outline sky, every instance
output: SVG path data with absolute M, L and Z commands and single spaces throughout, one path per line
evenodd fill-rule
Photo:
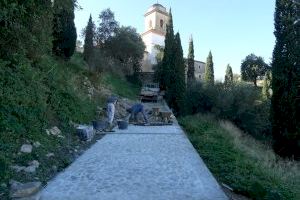
M 231 65 L 234 73 L 239 75 L 241 62 L 248 55 L 252 53 L 258 56 L 262 56 L 266 63 L 270 63 L 275 42 L 274 31 L 274 22 L 275 0 L 172 0 L 128 0 L 124 1 L 118 0 L 77 0 L 82 9 L 77 9 L 75 13 L 75 23 L 78 35 L 78 39 L 83 40 L 80 36 L 81 31 L 87 24 L 90 13 L 97 27 L 99 21 L 98 16 L 102 10 L 109 8 L 114 12 L 116 20 L 123 26 L 131 26 L 136 28 L 138 33 L 144 33 L 144 15 L 147 9 L 157 2 L 161 4 L 169 10 L 171 7 L 173 17 L 174 31 L 180 33 L 183 50 L 185 56 L 187 56 L 189 39 L 192 34 L 194 43 L 195 59 L 205 62 L 209 52 L 212 51 L 214 65 L 215 77 L 216 80 L 223 80 L 227 64 Z

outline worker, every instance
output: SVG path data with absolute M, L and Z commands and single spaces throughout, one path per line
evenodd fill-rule
M 113 123 L 115 112 L 115 106 L 117 102 L 117 97 L 112 96 L 108 99 L 107 104 L 107 115 L 108 127 L 106 129 L 107 131 L 111 131 L 113 128 Z
M 137 122 L 138 122 L 137 117 L 138 114 L 141 113 L 143 115 L 144 121 L 147 125 L 148 124 L 148 120 L 145 112 L 144 107 L 142 104 L 138 103 L 136 104 L 135 104 L 130 108 L 126 109 L 128 113 L 129 112 L 130 113 L 129 118 L 129 120 L 132 120 L 132 117 L 134 121 Z

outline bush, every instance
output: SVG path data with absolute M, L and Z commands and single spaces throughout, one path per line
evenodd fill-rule
M 260 90 L 246 84 L 241 83 L 235 84 L 229 87 L 224 87 L 224 85 L 220 83 L 215 84 L 214 86 L 198 84 L 192 86 L 187 92 L 185 105 L 186 109 L 185 114 L 190 114 L 211 112 L 220 118 L 232 121 L 233 122 L 244 131 L 258 138 L 269 136 L 270 132 L 269 110 L 270 102 L 269 100 L 262 100 Z

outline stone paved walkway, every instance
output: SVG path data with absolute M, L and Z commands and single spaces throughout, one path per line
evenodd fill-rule
M 107 135 L 96 143 L 64 171 L 48 184 L 46 188 L 41 192 L 40 196 L 42 200 L 148 200 L 226 200 L 227 198 L 216 181 L 203 162 L 179 126 L 176 124 L 172 126 L 145 127 L 133 126 L 129 126 L 128 130 L 122 131 Z

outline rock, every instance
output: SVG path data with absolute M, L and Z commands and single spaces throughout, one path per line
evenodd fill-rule
M 36 168 L 38 167 L 35 166 L 29 166 L 25 168 L 24 171 L 28 173 L 35 173 L 36 172 Z
M 24 153 L 31 153 L 32 151 L 32 145 L 28 144 L 24 144 L 21 146 L 21 150 L 20 151 Z
M 47 136 L 48 135 L 52 135 L 56 136 L 61 134 L 60 128 L 59 130 L 58 127 L 55 126 L 50 129 L 46 129 Z
M 40 141 L 39 143 L 38 141 L 34 143 L 33 146 L 37 148 L 41 146 Z
M 23 184 L 19 182 L 15 181 L 13 181 L 11 185 L 10 196 L 12 198 L 20 198 L 29 197 L 37 193 L 41 187 L 41 182 L 31 182 Z
M 54 156 L 56 154 L 52 153 L 47 153 L 49 154 L 45 154 L 47 155 L 45 156 L 49 158 Z
M 28 163 L 30 166 L 36 166 L 34 167 L 38 168 L 40 164 L 37 160 L 34 160 Z
M 13 165 L 15 166 L 11 166 L 9 167 L 17 172 L 20 172 L 26 168 L 27 167 L 23 166 Z

